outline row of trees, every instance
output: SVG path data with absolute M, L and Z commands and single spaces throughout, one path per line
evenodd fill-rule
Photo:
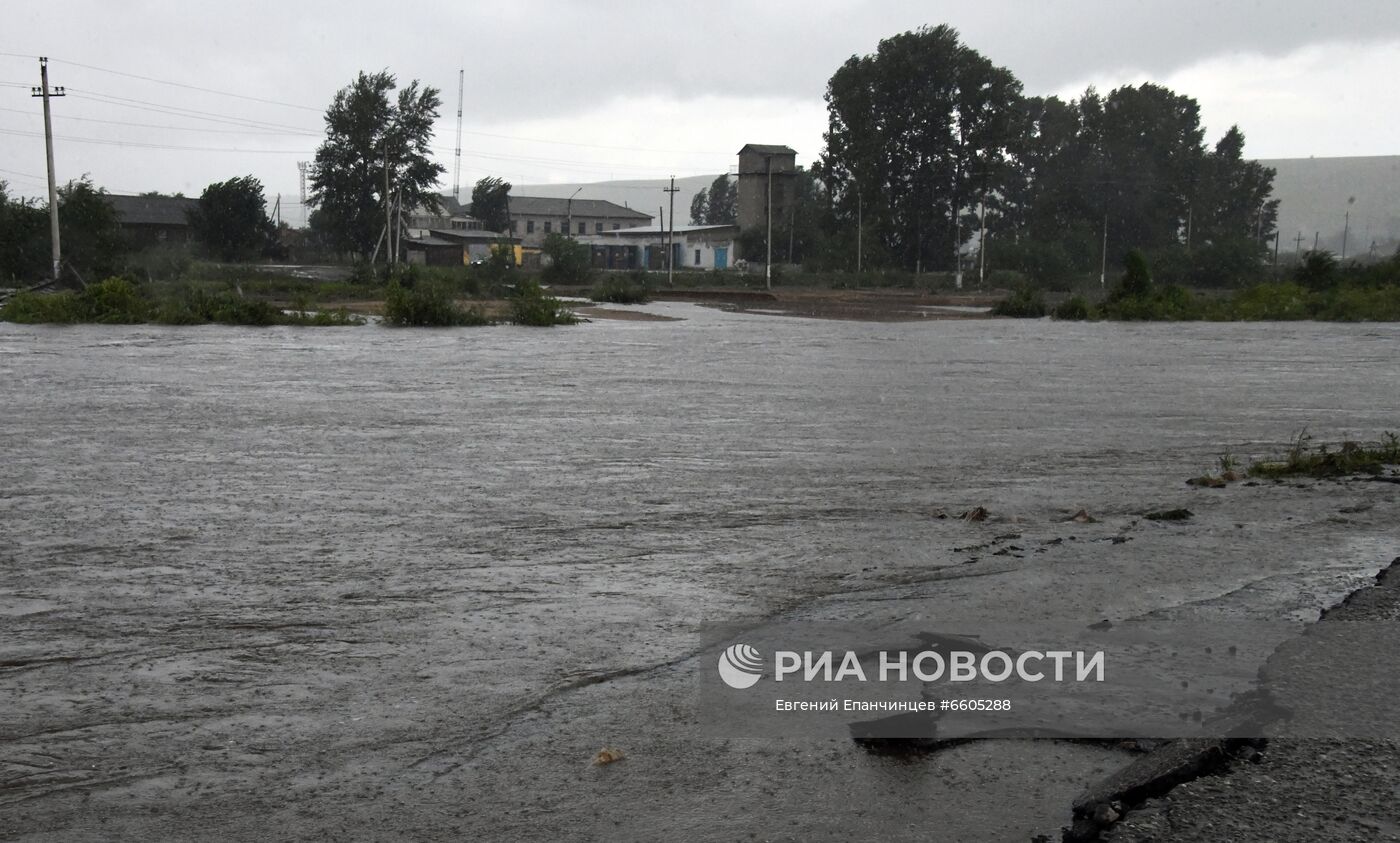
M 829 119 L 825 150 L 815 168 L 827 204 L 826 233 L 853 230 L 859 218 L 864 224 L 867 262 L 914 269 L 951 269 L 984 228 L 992 251 L 1002 248 L 1018 267 L 1039 274 L 1098 268 L 1106 228 L 1109 254 L 1119 257 L 1130 248 L 1161 251 L 1178 245 L 1236 249 L 1258 258 L 1273 232 L 1278 202 L 1270 199 L 1273 171 L 1243 158 L 1244 135 L 1234 126 L 1213 146 L 1206 146 L 1196 101 L 1155 84 L 1121 87 L 1104 96 L 1091 88 L 1077 100 L 1026 96 L 1015 74 L 962 43 L 955 29 L 939 25 L 883 40 L 874 55 L 852 57 L 831 77 L 826 94 Z
M 268 216 L 263 186 L 255 177 L 243 176 L 208 185 L 188 216 L 195 238 L 206 256 L 218 260 L 233 261 L 275 256 L 280 252 L 280 235 Z M 101 278 L 127 269 L 132 254 L 142 246 L 128 239 L 106 191 L 85 176 L 58 188 L 60 237 L 65 268 L 83 279 Z M 6 184 L 0 181 L 0 283 L 28 283 L 47 277 L 50 273 L 51 239 L 47 204 L 9 197 Z

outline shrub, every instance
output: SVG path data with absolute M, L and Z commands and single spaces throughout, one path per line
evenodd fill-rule
M 549 264 L 543 270 L 543 277 L 547 283 L 565 285 L 583 285 L 588 283 L 592 274 L 592 252 L 590 247 L 571 238 L 557 233 L 553 233 L 546 238 L 542 248 L 543 254 L 549 258 Z
M 1019 288 L 1008 297 L 998 302 L 992 309 L 993 315 L 1017 318 L 1039 318 L 1046 315 L 1047 308 L 1042 295 L 1038 290 L 1028 286 L 1024 286 Z
M 1090 304 L 1081 296 L 1076 295 L 1064 301 L 1055 308 L 1052 315 L 1055 319 L 1064 320 L 1076 320 L 1080 321 L 1090 319 L 1092 314 Z
M 518 284 L 510 301 L 511 321 L 518 325 L 547 326 L 573 324 L 577 322 L 577 318 L 557 298 L 546 294 L 535 279 L 526 279 Z
M 125 278 L 111 277 L 79 291 L 67 291 L 49 294 L 22 292 L 14 296 L 0 311 L 0 319 L 20 323 L 54 323 L 69 324 L 80 323 L 133 324 L 147 321 L 151 308 L 132 283 Z
M 640 304 L 649 301 L 649 286 L 645 272 L 635 271 L 626 276 L 612 275 L 593 287 L 590 293 L 591 300 L 595 302 L 605 302 L 621 304 Z
M 451 292 L 444 283 L 432 281 L 416 283 L 410 288 L 403 286 L 395 279 L 388 287 L 384 307 L 384 323 L 397 326 L 436 327 L 467 326 L 489 324 L 489 320 L 476 308 L 465 309 L 458 306 Z

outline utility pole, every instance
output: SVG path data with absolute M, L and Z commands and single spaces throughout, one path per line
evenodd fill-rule
M 1193 206 L 1188 205 L 1188 217 L 1186 225 L 1186 238 L 1185 247 L 1188 254 L 1191 250 L 1193 214 Z
M 1345 261 L 1347 253 L 1349 230 L 1349 210 L 1345 213 L 1344 224 L 1344 232 L 1341 250 L 1340 260 Z
M 1275 273 L 1277 273 L 1279 260 L 1280 237 L 1280 233 L 1276 228 L 1275 237 L 1275 245 L 1273 266 Z
M 386 238 L 388 242 L 390 252 L 392 252 L 391 202 L 389 168 L 387 142 L 387 136 L 382 140 L 383 154 L 384 185 L 385 229 Z M 393 265 L 397 256 L 386 254 L 386 265 Z
M 50 98 L 66 96 L 65 89 L 61 86 L 51 89 L 48 82 L 47 57 L 40 57 L 41 79 L 41 87 L 32 89 L 32 97 L 42 97 L 47 161 L 47 174 L 50 220 L 52 252 L 52 277 L 56 282 L 60 276 L 61 258 L 59 214 L 57 197 L 50 106 Z
M 979 289 L 985 289 L 985 259 L 987 238 L 985 204 L 987 196 L 985 188 L 980 206 L 979 259 Z
M 1106 212 L 1104 216 L 1101 261 L 1101 271 L 1100 276 L 1101 290 L 1106 290 L 1106 260 L 1108 233 L 1108 215 Z
M 280 210 L 280 192 L 276 196 L 274 207 L 274 216 L 275 228 L 280 228 L 281 221 Z
M 309 163 L 305 161 L 298 161 L 297 166 L 299 171 L 300 181 L 300 201 L 302 213 L 302 218 L 303 228 L 308 224 L 307 214 L 307 196 L 306 181 Z
M 675 194 L 680 190 L 675 185 L 675 178 L 673 174 L 670 179 L 670 187 L 662 189 L 669 194 L 670 210 L 667 220 L 668 229 L 667 242 L 667 252 L 668 286 L 673 285 L 674 243 L 674 206 Z
M 1295 263 L 1301 263 L 1301 243 L 1304 239 L 1300 230 L 1295 237 Z
M 858 206 L 857 256 L 856 276 L 856 283 L 859 287 L 863 260 L 863 196 L 858 188 L 857 194 Z M 859 181 L 857 185 L 859 189 Z
M 1314 243 L 1313 252 L 1317 252 L 1319 247 L 1319 241 L 1320 233 L 1319 231 L 1315 231 Z
M 767 290 L 772 290 L 771 275 L 772 243 L 772 155 L 768 155 L 766 159 L 767 181 L 766 197 L 767 203 L 767 223 L 765 277 L 766 286 Z

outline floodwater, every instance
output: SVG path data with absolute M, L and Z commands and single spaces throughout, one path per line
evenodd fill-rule
M 1310 617 L 1400 554 L 1400 494 L 1394 484 L 1271 484 L 1210 490 L 1185 486 L 1223 453 L 1275 455 L 1304 427 L 1321 439 L 1372 438 L 1400 423 L 1399 326 L 1292 324 L 1110 325 L 1005 320 L 857 323 L 729 313 L 683 303 L 649 307 L 683 322 L 603 321 L 566 329 L 277 329 L 0 326 L 0 834 L 38 840 L 177 839 L 1023 840 L 1066 824 L 1075 794 L 1128 759 L 1113 749 L 1061 742 L 986 741 L 912 759 L 870 755 L 847 740 L 743 740 L 700 728 L 695 687 L 713 626 L 815 617 L 880 623 L 913 598 L 984 618 Z M 1051 551 L 1026 555 L 967 550 L 1011 530 Z M 1184 525 L 1141 521 L 1141 512 L 1178 506 L 1197 514 Z M 589 764 L 604 745 L 627 754 L 618 764 Z M 979 525 L 954 516 L 978 505 L 993 516 Z M 1066 524 L 1083 507 L 1100 523 Z

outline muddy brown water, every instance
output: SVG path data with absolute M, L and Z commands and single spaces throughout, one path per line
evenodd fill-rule
M 394 330 L 0 326 L 0 836 L 39 840 L 222 839 L 1020 840 L 1059 829 L 1083 785 L 1126 762 L 1114 750 L 1053 741 L 990 741 L 908 760 L 873 756 L 842 740 L 740 740 L 698 728 L 694 685 L 710 624 L 822 618 L 880 622 L 910 598 L 996 618 L 1309 617 L 1400 553 L 1400 496 L 1392 484 L 1285 484 L 1198 491 L 1183 484 L 1227 450 L 1241 457 L 1278 452 L 1305 425 L 1321 438 L 1372 437 L 1397 426 L 1400 327 L 1320 324 L 1122 325 L 1003 321 L 874 324 L 735 314 L 679 302 L 647 308 L 684 321 L 602 321 L 569 329 Z M 993 557 L 964 549 L 1011 530 L 1041 542 L 1077 534 L 1047 554 Z M 1197 514 L 1185 525 L 1141 522 L 1141 511 L 1183 506 Z M 993 513 L 983 525 L 930 516 L 978 506 Z M 605 745 L 627 756 L 602 768 L 588 762 Z M 1065 524 L 1082 507 L 1100 523 Z

